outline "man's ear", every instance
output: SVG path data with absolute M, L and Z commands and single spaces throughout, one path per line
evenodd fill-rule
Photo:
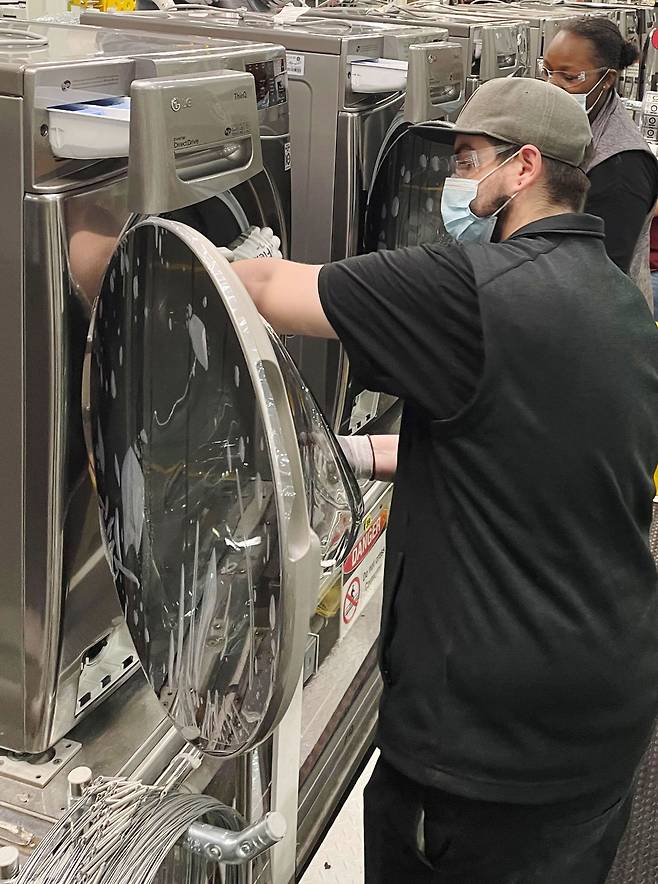
M 543 163 L 542 156 L 536 145 L 526 144 L 519 150 L 518 157 L 516 184 L 519 191 L 532 184 L 541 176 Z

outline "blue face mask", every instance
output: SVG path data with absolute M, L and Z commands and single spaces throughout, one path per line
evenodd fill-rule
M 493 234 L 498 218 L 499 213 L 507 206 L 513 197 L 511 197 L 491 215 L 482 217 L 477 216 L 471 211 L 470 206 L 477 196 L 479 184 L 512 159 L 517 156 L 518 151 L 480 179 L 450 178 L 445 181 L 441 203 L 441 214 L 446 231 L 457 241 L 468 242 L 489 242 Z

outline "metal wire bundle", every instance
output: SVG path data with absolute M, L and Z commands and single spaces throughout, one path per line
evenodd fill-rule
M 85 793 L 58 822 L 43 840 L 15 879 L 15 884 L 153 884 L 164 862 L 192 823 L 209 814 L 223 827 L 234 830 L 242 828 L 244 824 L 239 814 L 209 796 L 177 793 L 120 778 L 101 778 L 93 782 Z M 225 884 L 237 884 L 241 879 L 241 866 L 228 866 L 225 875 Z M 200 862 L 204 867 L 202 881 L 206 881 L 205 861 Z

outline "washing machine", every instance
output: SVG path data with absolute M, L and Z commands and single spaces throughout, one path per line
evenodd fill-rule
M 508 22 L 488 22 L 485 14 L 481 22 L 468 15 L 468 7 L 423 4 L 422 9 L 413 4 L 398 7 L 391 5 L 346 4 L 319 8 L 311 12 L 332 19 L 357 19 L 390 24 L 395 21 L 398 25 L 434 26 L 447 28 L 449 40 L 461 45 L 466 79 L 467 97 L 483 82 L 499 77 L 528 75 L 530 68 L 530 36 L 528 23 L 519 15 L 519 20 Z
M 3 699 L 0 715 L 0 745 L 17 753 L 39 753 L 50 749 L 136 669 L 138 657 L 124 626 L 111 575 L 125 574 L 124 556 L 141 497 L 134 498 L 128 523 L 117 514 L 114 559 L 99 530 L 98 508 L 84 441 L 81 396 L 83 358 L 93 302 L 119 238 L 139 221 L 154 217 L 195 231 L 209 247 L 228 244 L 247 224 L 272 224 L 284 236 L 285 197 L 277 171 L 264 164 L 266 138 L 279 139 L 276 126 L 288 114 L 284 55 L 281 47 L 70 26 L 23 24 L 6 25 L 0 34 L 0 147 L 5 180 L 2 264 L 7 313 L 3 329 L 3 383 L 2 482 L 6 501 L 0 553 L 4 574 L 0 689 Z M 197 320 L 182 315 L 196 303 L 188 299 L 170 323 L 184 322 L 199 356 L 195 372 L 207 371 L 199 348 L 208 347 L 209 333 L 194 337 Z M 134 483 L 135 460 L 124 456 L 106 466 L 124 488 Z M 114 403 L 121 362 L 128 354 L 118 344 L 119 364 L 102 379 L 109 397 Z M 314 516 L 319 533 L 335 533 L 321 506 Z M 178 364 L 173 336 L 157 358 Z M 187 472 L 169 476 L 171 490 L 192 481 Z M 166 377 L 166 370 L 151 363 L 143 367 Z M 96 456 L 109 444 L 96 437 Z M 91 417 L 90 432 L 98 429 L 98 421 Z
M 323 263 L 361 252 L 364 210 L 373 167 L 389 127 L 400 112 L 419 119 L 443 115 L 445 106 L 458 107 L 462 99 L 463 78 L 454 46 L 444 44 L 445 29 L 435 26 L 406 28 L 386 23 L 333 22 L 307 19 L 289 23 L 267 15 L 207 8 L 189 10 L 182 6 L 173 11 L 112 15 L 92 12 L 83 14 L 82 21 L 111 26 L 136 27 L 168 33 L 221 36 L 236 39 L 270 40 L 286 46 L 291 110 L 293 193 L 291 257 L 304 262 Z M 357 403 L 348 399 L 349 369 L 339 344 L 295 337 L 287 345 L 330 423 L 342 432 L 362 431 L 377 424 L 385 433 L 393 399 L 368 395 Z
M 290 832 L 275 881 L 288 883 L 295 862 L 299 729 L 294 710 L 306 651 L 308 625 L 322 575 L 342 566 L 361 523 L 362 497 L 338 444 L 282 343 L 262 322 L 246 292 L 218 251 L 247 223 L 262 225 L 279 199 L 264 163 L 263 142 L 286 107 L 284 51 L 278 46 L 87 27 L 16 22 L 0 34 L 0 139 L 5 199 L 0 225 L 6 310 L 2 334 L 2 485 L 5 497 L 0 556 L 3 566 L 1 672 L 0 753 L 0 829 L 12 832 L 25 851 L 66 808 L 67 775 L 74 764 L 89 764 L 96 775 L 131 774 L 151 782 L 184 746 L 192 770 L 205 755 L 223 764 L 220 782 L 245 814 L 287 807 Z
M 462 14 L 479 19 L 487 19 L 491 22 L 517 21 L 520 19 L 528 23 L 529 31 L 528 56 L 528 76 L 537 76 L 537 59 L 543 56 L 545 49 L 559 29 L 561 22 L 573 17 L 573 13 L 560 6 L 538 6 L 534 3 L 519 4 L 480 2 L 476 2 L 463 6 L 451 7 L 450 13 Z M 412 3 L 409 9 L 409 15 L 416 9 L 426 11 L 430 4 Z

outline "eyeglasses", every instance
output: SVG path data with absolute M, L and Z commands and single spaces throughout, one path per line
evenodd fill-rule
M 509 151 L 517 150 L 515 145 L 500 145 L 488 147 L 478 151 L 474 150 L 460 152 L 459 154 L 453 155 L 448 158 L 448 170 L 450 174 L 459 177 L 468 177 L 472 172 L 491 161 L 492 158 Z
M 551 70 L 545 65 L 543 56 L 537 59 L 538 72 L 546 81 L 553 81 L 554 84 L 566 89 L 577 86 L 585 81 L 590 75 L 610 70 L 609 68 L 601 67 L 589 70 L 584 70 L 576 72 L 571 72 Z

